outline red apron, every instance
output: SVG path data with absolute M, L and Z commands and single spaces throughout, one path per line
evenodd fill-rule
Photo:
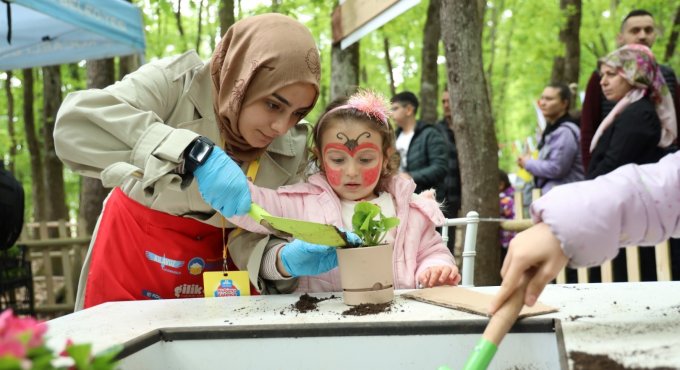
M 202 271 L 220 271 L 222 267 L 222 229 L 188 218 L 175 216 L 148 208 L 127 197 L 119 188 L 115 188 L 106 203 L 94 243 L 85 293 L 84 308 L 90 307 L 104 302 L 133 300 L 204 297 Z M 231 262 L 228 269 L 236 270 Z

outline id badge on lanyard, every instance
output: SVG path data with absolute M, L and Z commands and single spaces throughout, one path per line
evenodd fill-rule
M 203 272 L 203 281 L 205 297 L 251 296 L 250 283 L 248 271 L 229 271 L 227 266 L 228 254 L 228 242 L 225 231 L 225 221 L 222 217 L 223 227 L 222 225 L 223 239 L 223 266 L 222 271 L 207 271 Z M 254 182 L 259 168 L 259 159 L 250 163 L 247 172 L 247 176 L 249 180 Z M 235 236 L 240 233 L 243 229 L 236 229 L 231 232 L 230 236 Z

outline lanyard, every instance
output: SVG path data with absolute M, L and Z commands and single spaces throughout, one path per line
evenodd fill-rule
M 227 247 L 228 243 L 226 229 L 226 219 L 222 216 L 222 229 L 223 251 L 223 273 L 226 273 L 228 269 L 227 267 L 228 249 Z M 259 159 L 256 159 L 250 163 L 246 172 L 246 175 L 249 181 L 254 182 L 256 178 L 259 168 Z M 229 233 L 229 237 L 235 236 L 243 232 L 243 229 L 237 228 Z

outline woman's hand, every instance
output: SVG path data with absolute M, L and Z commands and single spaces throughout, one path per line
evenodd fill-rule
M 540 223 L 520 233 L 510 242 L 508 252 L 501 270 L 503 280 L 500 288 L 489 307 L 489 312 L 492 316 L 518 288 L 525 279 L 529 279 L 525 296 L 525 305 L 533 306 L 546 285 L 555 278 L 561 269 L 565 267 L 569 259 L 563 253 L 560 242 L 552 232 L 548 224 Z
M 525 167 L 526 162 L 531 158 L 529 155 L 523 155 L 525 156 L 520 156 L 517 160 L 517 164 L 519 167 L 524 169 Z
M 418 278 L 418 283 L 420 287 L 431 287 L 443 285 L 457 285 L 461 279 L 457 266 L 433 266 L 426 269 Z
M 246 214 L 250 210 L 251 202 L 251 197 L 246 177 L 237 164 L 230 158 L 225 153 L 221 148 L 215 146 L 209 156 L 206 162 L 198 167 L 193 173 L 198 183 L 198 187 L 201 195 L 206 202 L 225 217 L 229 217 Z

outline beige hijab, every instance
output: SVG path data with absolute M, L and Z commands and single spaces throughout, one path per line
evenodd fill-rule
M 247 18 L 236 23 L 230 27 L 214 51 L 211 61 L 211 73 L 213 84 L 213 104 L 220 131 L 226 146 L 225 150 L 232 158 L 241 162 L 249 162 L 259 157 L 267 148 L 253 148 L 245 141 L 238 128 L 238 121 L 241 107 L 254 100 L 259 99 L 293 83 L 302 82 L 312 84 L 316 90 L 314 105 L 319 95 L 320 68 L 319 53 L 312 35 L 306 27 L 292 18 L 278 14 L 265 14 Z

